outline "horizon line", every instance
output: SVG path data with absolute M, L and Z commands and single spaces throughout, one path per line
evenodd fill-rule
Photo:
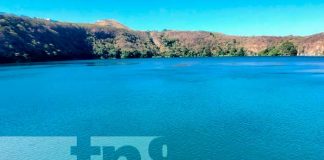
M 53 19 L 48 17 L 41 17 L 31 16 L 20 14 L 11 13 L 5 12 L 0 12 L 0 15 L 4 15 L 13 16 L 24 18 L 38 19 L 46 21 L 52 21 L 52 23 L 57 23 L 55 22 L 63 23 L 82 24 L 90 24 L 95 25 L 97 21 L 102 21 L 106 20 L 113 21 L 117 22 L 127 27 L 131 30 L 135 31 L 150 32 L 163 32 L 167 31 L 182 32 L 207 32 L 225 35 L 225 36 L 248 37 L 307 37 L 322 34 L 324 34 L 324 31 L 308 34 L 293 34 L 279 35 L 261 34 L 247 35 L 231 34 L 223 32 L 217 31 L 208 30 L 194 29 L 185 30 L 168 28 L 157 30 L 151 29 L 153 30 L 148 29 L 148 30 L 135 29 L 113 18 L 109 18 L 99 19 L 95 21 L 89 22 L 66 21 L 63 20 L 63 21 L 57 19 Z

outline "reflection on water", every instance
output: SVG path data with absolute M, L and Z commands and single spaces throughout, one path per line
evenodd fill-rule
M 282 62 L 260 62 L 254 61 L 256 62 L 234 62 L 220 63 L 216 64 L 218 65 L 233 66 L 281 66 L 286 64 Z
M 324 58 L 307 58 L 303 57 L 277 58 L 265 57 L 227 58 L 146 59 L 98 60 L 39 63 L 23 65 L 0 66 L 0 136 L 73 136 L 80 135 L 103 136 L 165 136 L 169 141 L 168 151 L 172 159 L 186 160 L 193 159 L 210 159 L 235 160 L 239 159 L 258 160 L 271 160 L 275 159 L 286 160 L 294 159 L 299 160 L 309 159 L 313 160 L 324 159 L 324 63 Z
M 322 69 L 312 69 L 300 70 L 296 72 L 306 73 L 319 74 L 324 74 L 324 68 Z

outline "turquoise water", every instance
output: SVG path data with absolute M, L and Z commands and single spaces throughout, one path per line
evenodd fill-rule
M 319 160 L 324 159 L 324 58 L 287 57 L 277 58 L 264 58 L 250 57 L 243 58 L 150 59 L 102 60 L 39 63 L 34 65 L 13 65 L 0 67 L 0 136 L 73 136 L 80 135 L 103 136 L 162 136 L 168 139 L 168 147 L 170 159 L 187 160 L 191 159 L 248 160 L 305 160 Z

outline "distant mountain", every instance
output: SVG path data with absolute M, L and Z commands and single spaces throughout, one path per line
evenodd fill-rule
M 324 56 L 324 32 L 306 37 L 296 36 L 276 37 L 272 36 L 257 36 L 253 37 L 225 35 L 225 34 L 201 31 L 197 32 L 164 30 L 160 32 L 152 31 L 135 31 L 114 20 L 104 20 L 91 24 L 65 23 L 57 21 L 0 13 L 0 63 L 35 61 L 67 60 L 74 59 L 111 58 L 139 58 L 162 57 L 169 57 L 236 56 L 294 56 L 298 55 L 309 56 Z

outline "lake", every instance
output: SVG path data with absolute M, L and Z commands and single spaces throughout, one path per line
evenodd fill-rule
M 19 65 L 1 65 L 0 70 L 0 136 L 77 136 L 81 135 L 100 136 L 164 136 L 168 141 L 168 150 L 170 159 L 188 160 L 192 159 L 233 160 L 302 160 L 306 159 L 313 160 L 324 159 L 324 58 L 314 57 L 246 57 L 241 58 L 229 57 L 225 58 L 194 58 L 148 59 L 94 60 L 39 63 Z

